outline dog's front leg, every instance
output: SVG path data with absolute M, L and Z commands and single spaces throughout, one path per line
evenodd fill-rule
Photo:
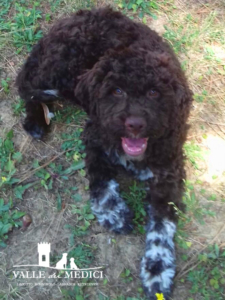
M 175 252 L 174 237 L 176 230 L 176 219 L 173 206 L 168 203 L 173 202 L 177 204 L 182 193 L 182 183 L 173 183 L 169 182 L 160 183 L 153 185 L 149 188 L 151 189 L 149 197 L 150 203 L 148 213 L 150 219 L 146 229 L 146 247 L 144 256 L 141 263 L 141 276 L 144 288 L 150 300 L 155 300 L 161 297 L 160 299 L 169 299 L 173 283 L 173 279 L 175 275 Z
M 112 165 L 107 156 L 101 149 L 97 148 L 92 148 L 86 147 L 87 157 L 86 162 L 90 183 L 90 187 L 91 207 L 93 212 L 97 218 L 100 224 L 108 229 L 117 233 L 129 233 L 132 229 L 131 220 L 132 222 L 132 214 L 124 201 L 120 196 L 119 191 L 119 185 L 115 179 L 116 171 L 116 167 Z

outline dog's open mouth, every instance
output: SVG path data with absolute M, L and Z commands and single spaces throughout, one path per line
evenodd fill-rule
M 125 153 L 131 156 L 138 156 L 144 153 L 147 147 L 147 138 L 141 138 L 137 139 L 133 138 L 127 138 L 123 137 L 122 140 L 122 146 Z

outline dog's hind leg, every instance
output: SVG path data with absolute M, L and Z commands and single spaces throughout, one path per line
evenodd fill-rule
M 35 102 L 29 101 L 31 102 L 26 102 L 26 117 L 23 126 L 26 131 L 33 137 L 36 139 L 40 139 L 46 134 L 49 129 L 49 127 L 46 122 L 43 108 L 40 102 Z M 51 104 L 47 104 L 48 107 L 51 112 L 52 104 Z
M 52 106 L 54 101 L 58 100 L 59 94 L 58 90 L 53 88 L 54 85 L 50 82 L 48 82 L 48 76 L 51 71 L 50 66 L 48 72 L 42 73 L 40 71 L 41 54 L 43 51 L 40 44 L 37 44 L 33 49 L 31 53 L 26 62 L 19 73 L 16 79 L 16 83 L 20 97 L 25 101 L 26 113 L 26 118 L 24 123 L 24 127 L 27 132 L 35 138 L 41 139 L 48 129 L 48 126 L 45 121 L 44 112 L 43 108 L 41 104 L 42 103 L 46 104 L 51 112 Z
M 52 110 L 54 102 L 59 99 L 58 96 L 58 91 L 53 89 L 51 90 L 37 89 L 32 87 L 30 83 L 24 83 L 21 77 L 25 74 L 21 73 L 17 79 L 17 84 L 19 88 L 19 93 L 21 97 L 25 102 L 26 113 L 26 117 L 23 125 L 25 130 L 33 137 L 37 139 L 41 139 L 49 129 L 48 123 L 46 123 L 44 111 L 42 104 L 46 104 L 50 112 Z

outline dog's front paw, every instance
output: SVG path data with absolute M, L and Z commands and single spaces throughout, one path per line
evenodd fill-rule
M 115 205 L 113 210 L 106 210 L 102 212 L 103 213 L 97 215 L 99 223 L 103 226 L 107 228 L 109 230 L 114 232 L 118 234 L 126 234 L 130 233 L 133 229 L 132 220 L 133 216 L 132 212 L 128 209 L 126 205 L 122 205 L 122 199 L 119 199 L 119 201 L 121 201 L 119 205 Z M 118 199 L 112 199 L 112 201 L 118 202 Z
M 172 283 L 173 285 L 173 279 L 175 275 L 175 267 L 173 264 L 166 266 L 165 265 L 163 260 L 152 255 L 152 257 L 144 256 L 141 263 L 141 275 L 143 287 L 147 296 L 148 296 L 150 300 L 159 300 L 158 299 L 168 300 L 171 293 Z M 161 299 L 160 297 L 161 294 Z
M 110 230 L 116 232 L 114 233 L 123 234 L 131 232 L 133 228 L 132 221 L 133 215 L 127 206 L 124 201 L 120 196 L 118 192 L 118 184 L 114 180 L 110 180 L 107 184 L 103 191 L 98 191 L 98 195 L 96 195 L 92 198 L 91 203 L 93 213 L 95 214 L 100 224 Z
M 176 226 L 173 222 L 166 219 L 155 218 L 153 217 L 149 224 L 147 228 L 146 245 L 146 251 L 141 263 L 141 275 L 143 286 L 148 297 L 152 300 L 156 300 L 161 297 L 163 299 L 168 300 L 171 293 L 171 289 L 173 284 L 173 279 L 175 275 L 175 252 L 173 238 L 176 230 Z

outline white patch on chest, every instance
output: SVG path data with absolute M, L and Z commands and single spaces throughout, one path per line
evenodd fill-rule
M 126 170 L 131 171 L 134 173 L 135 177 L 141 181 L 144 181 L 154 177 L 154 175 L 150 169 L 148 167 L 144 169 L 140 170 L 136 169 L 134 163 L 130 160 L 128 160 L 126 156 L 120 156 L 118 155 L 119 162 Z
M 154 177 L 154 176 L 152 172 L 149 168 L 147 168 L 144 170 L 139 171 L 139 173 L 137 177 L 139 180 L 144 181 Z

